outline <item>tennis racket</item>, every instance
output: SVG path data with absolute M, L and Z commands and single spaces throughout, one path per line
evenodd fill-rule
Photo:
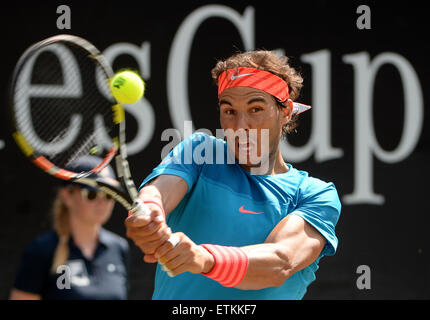
M 25 51 L 18 61 L 12 77 L 9 96 L 13 136 L 18 146 L 35 165 L 47 173 L 57 178 L 86 185 L 101 190 L 110 195 L 127 209 L 135 214 L 150 214 L 149 209 L 138 199 L 138 192 L 131 176 L 126 151 L 125 112 L 123 106 L 115 100 L 110 90 L 110 80 L 114 74 L 112 68 L 95 46 L 80 37 L 69 35 L 57 35 L 34 44 Z M 93 154 L 103 159 L 88 172 L 74 172 L 65 169 L 69 163 L 82 156 Z M 96 176 L 115 158 L 118 181 L 109 182 Z

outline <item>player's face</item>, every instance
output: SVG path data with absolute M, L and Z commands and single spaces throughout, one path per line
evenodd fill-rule
M 83 189 L 78 187 L 70 187 L 72 188 L 67 188 L 62 192 L 63 200 L 74 219 L 78 219 L 82 223 L 86 225 L 103 225 L 110 218 L 114 205 L 114 199 L 107 199 L 103 192 L 93 192 L 87 189 Z
M 237 133 L 233 143 L 229 143 L 230 150 L 234 152 L 236 158 L 243 167 L 253 167 L 260 166 L 262 162 L 266 159 L 270 160 L 279 150 L 279 144 L 282 134 L 282 127 L 289 119 L 288 115 L 279 108 L 274 98 L 269 94 L 261 90 L 247 87 L 233 87 L 223 91 L 219 98 L 220 114 L 220 123 L 226 134 L 228 143 L 228 129 Z

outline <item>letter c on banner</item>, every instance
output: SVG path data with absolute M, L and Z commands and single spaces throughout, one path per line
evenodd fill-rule
M 168 61 L 167 72 L 167 91 L 169 108 L 173 125 L 184 135 L 183 129 L 184 121 L 192 121 L 188 97 L 188 87 L 187 82 L 189 59 L 193 38 L 200 24 L 207 19 L 213 17 L 219 17 L 227 19 L 234 24 L 242 38 L 246 50 L 254 50 L 254 7 L 247 7 L 241 17 L 236 11 L 228 7 L 220 5 L 208 5 L 200 8 L 191 13 L 180 26 L 172 44 L 171 50 Z

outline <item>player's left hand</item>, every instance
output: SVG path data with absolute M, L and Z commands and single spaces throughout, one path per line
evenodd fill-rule
M 213 256 L 203 247 L 194 243 L 191 239 L 182 232 L 171 234 L 179 237 L 179 241 L 175 247 L 172 247 L 171 243 L 167 242 L 162 245 L 155 251 L 154 256 L 162 265 L 164 270 L 168 273 L 169 276 L 175 276 L 184 272 L 199 273 L 209 273 L 213 267 L 215 262 Z
M 164 214 L 161 210 L 159 206 L 150 203 L 146 206 L 151 210 L 151 215 L 135 215 L 129 214 L 125 221 L 126 233 L 127 237 L 131 239 L 146 255 L 150 255 L 154 254 L 157 248 L 163 244 L 169 239 L 172 232 L 165 222 Z M 156 262 L 156 260 L 151 261 L 149 259 L 145 262 Z

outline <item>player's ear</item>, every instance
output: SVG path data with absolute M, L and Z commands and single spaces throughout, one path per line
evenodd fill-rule
M 280 109 L 282 110 L 281 117 L 282 121 L 282 125 L 284 125 L 290 121 L 292 114 L 293 107 L 293 103 L 291 99 L 289 99 L 283 104 L 285 107 Z

